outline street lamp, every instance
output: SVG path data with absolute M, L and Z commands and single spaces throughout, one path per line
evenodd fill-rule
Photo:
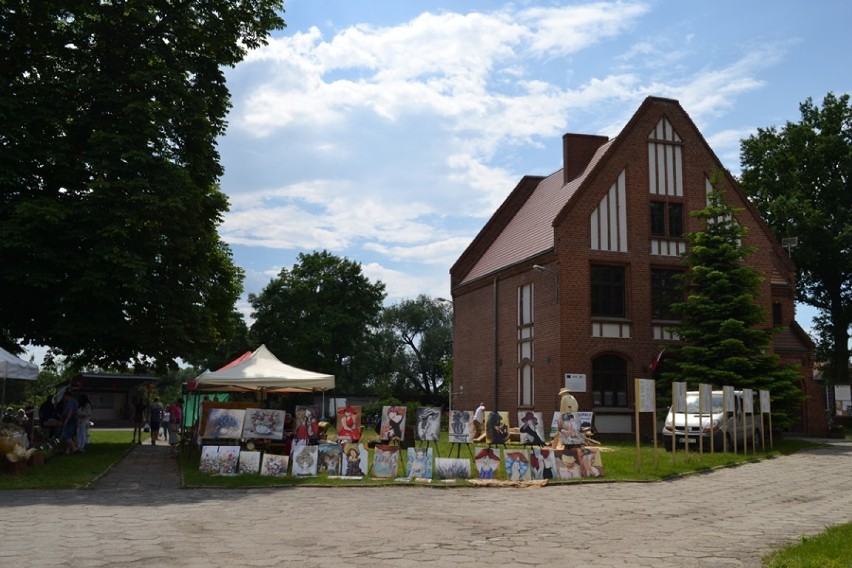
M 558 271 L 552 269 L 541 265 L 535 264 L 532 269 L 543 272 L 547 272 L 553 275 L 555 280 L 556 294 L 556 303 L 559 304 L 559 275 Z

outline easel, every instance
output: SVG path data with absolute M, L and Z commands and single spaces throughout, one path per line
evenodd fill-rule
M 456 450 L 456 459 L 460 458 L 461 446 L 463 445 L 467 446 L 468 451 L 471 459 L 474 459 L 473 451 L 472 451 L 470 442 L 450 442 L 450 450 L 448 454 L 449 458 L 452 454 L 453 448 L 457 449 Z
M 439 448 L 437 440 L 419 440 L 421 448 L 424 447 L 423 442 L 425 442 L 425 448 L 429 449 L 430 447 L 434 448 L 435 457 L 441 457 L 438 450 Z

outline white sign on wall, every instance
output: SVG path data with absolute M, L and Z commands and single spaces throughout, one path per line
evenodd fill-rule
M 587 379 L 586 374 L 565 373 L 565 388 L 572 392 L 587 392 Z

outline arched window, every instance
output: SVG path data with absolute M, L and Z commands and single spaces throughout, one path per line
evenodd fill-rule
M 628 406 L 627 375 L 627 364 L 625 360 L 615 355 L 603 355 L 593 360 L 593 368 L 592 387 L 593 401 L 596 406 L 619 407 L 624 407 Z

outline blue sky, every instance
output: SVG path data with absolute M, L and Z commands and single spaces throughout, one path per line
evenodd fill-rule
M 567 132 L 615 136 L 647 95 L 678 98 L 725 166 L 739 172 L 739 140 L 760 128 L 799 120 L 799 102 L 852 90 L 846 37 L 852 17 L 852 4 L 844 0 L 731 2 L 631 1 L 570 2 L 542 1 L 291 0 L 285 4 L 287 28 L 275 33 L 269 44 L 226 73 L 233 103 L 228 130 L 218 145 L 226 172 L 220 183 L 232 203 L 219 232 L 233 249 L 235 262 L 246 271 L 245 292 L 258 293 L 284 267 L 292 267 L 299 253 L 325 249 L 361 263 L 367 277 L 386 283 L 389 303 L 424 294 L 450 297 L 448 269 L 523 175 L 546 175 L 561 168 L 561 136 Z M 798 320 L 807 329 L 814 311 L 800 308 Z M 251 310 L 244 296 L 239 308 L 248 315 Z
M 449 298 L 449 268 L 523 174 L 546 175 L 560 168 L 562 133 L 616 134 L 648 94 L 679 99 L 726 167 L 739 173 L 739 141 L 759 128 L 799 120 L 798 104 L 810 96 L 819 102 L 827 92 L 852 91 L 845 38 L 852 18 L 852 3 L 842 1 L 702 2 L 648 1 L 557 2 L 292 0 L 285 4 L 287 27 L 227 74 L 234 102 L 228 129 L 219 146 L 226 172 L 221 184 L 232 205 L 219 232 L 233 250 L 236 263 L 246 271 L 246 292 L 259 292 L 283 267 L 292 267 L 299 253 L 325 249 L 361 263 L 366 276 L 386 283 L 389 303 L 424 293 Z M 812 312 L 801 308 L 798 320 L 808 328 Z

